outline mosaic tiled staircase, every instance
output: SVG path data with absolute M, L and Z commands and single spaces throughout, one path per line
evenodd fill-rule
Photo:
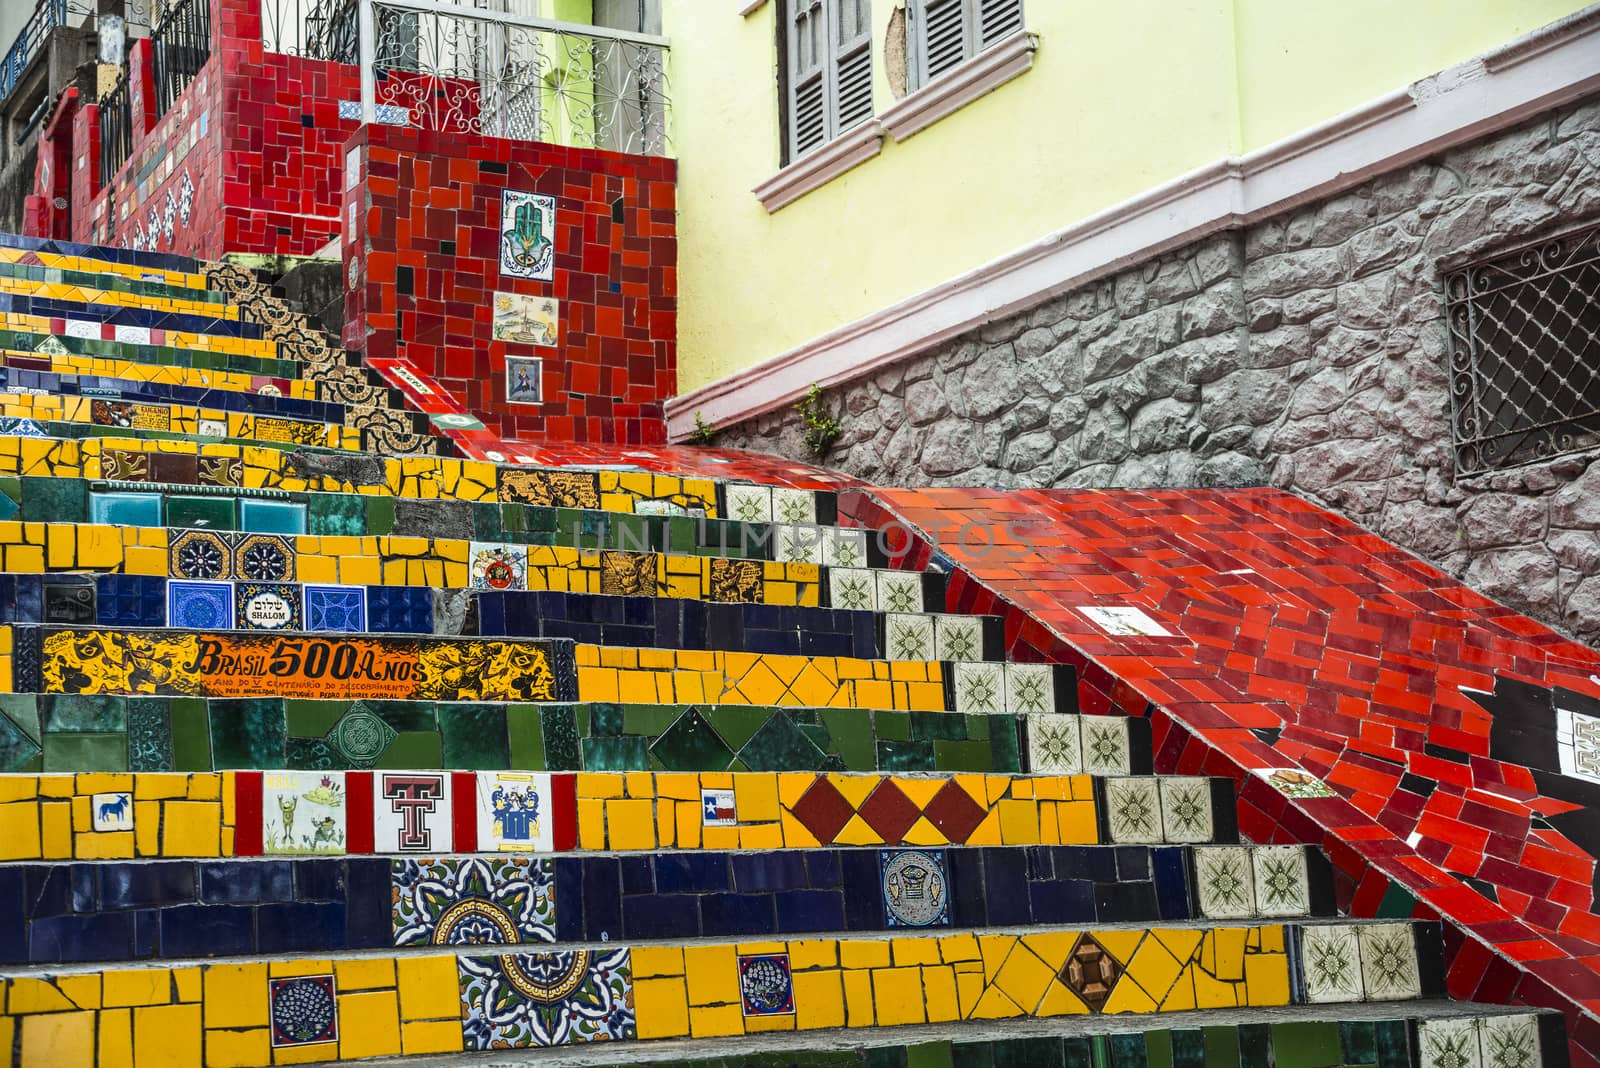
M 1333 1066 L 1500 1068 L 1568 1063 L 1561 1016 L 1448 1000 L 1440 923 L 1339 916 L 1335 868 L 1316 845 L 1242 843 L 1233 779 L 1156 774 L 1151 719 L 1084 709 L 1077 666 L 1039 661 L 1002 616 L 948 611 L 969 596 L 944 558 L 911 570 L 864 530 L 841 526 L 834 492 L 651 471 L 562 469 L 393 452 L 451 447 L 342 355 L 325 350 L 248 277 L 162 257 L 0 240 L 6 421 L 0 435 L 0 953 L 0 1065 L 242 1066 L 426 1055 L 465 1064 L 589 1054 L 588 1063 L 791 1065 Z

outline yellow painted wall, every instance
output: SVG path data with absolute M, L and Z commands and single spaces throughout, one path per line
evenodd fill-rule
M 686 392 L 769 358 L 970 270 L 1187 171 L 1277 140 L 1583 7 L 1575 0 L 1026 0 L 1027 28 L 1041 37 L 1032 70 L 900 144 L 886 137 L 881 154 L 769 216 L 750 190 L 779 169 L 775 1 L 742 19 L 733 0 L 663 0 L 663 29 L 671 39 L 673 134 L 679 173 L 679 389 Z M 882 70 L 882 45 L 893 4 L 876 0 L 873 5 L 876 110 L 894 102 Z

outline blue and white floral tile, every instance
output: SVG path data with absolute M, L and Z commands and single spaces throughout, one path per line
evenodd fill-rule
M 465 1049 L 476 1050 L 562 1046 L 599 1041 L 634 1040 L 637 1036 L 629 950 L 622 949 L 578 950 L 459 957 L 458 970 Z
M 392 913 L 395 945 L 442 945 L 519 944 L 555 941 L 556 895 L 553 862 L 547 858 L 462 857 L 458 858 L 398 859 L 391 861 Z

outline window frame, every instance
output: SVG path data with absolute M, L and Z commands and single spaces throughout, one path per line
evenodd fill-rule
M 779 117 L 780 121 L 780 166 L 786 166 L 816 154 L 848 132 L 870 121 L 876 112 L 871 98 L 874 56 L 872 43 L 871 0 L 782 0 L 777 4 Z M 841 73 L 846 62 L 864 54 L 866 59 L 865 75 L 868 110 L 845 125 L 840 114 L 844 88 Z M 818 141 L 801 146 L 797 121 L 800 93 L 815 80 L 820 89 L 822 134 Z M 800 72 L 800 34 L 795 30 L 801 8 L 806 9 L 809 17 L 823 19 L 823 31 L 815 64 Z M 848 40 L 840 41 L 842 10 L 847 3 L 866 13 L 862 30 Z
M 908 95 L 951 75 L 986 51 L 1014 37 L 1026 34 L 1026 10 L 1023 0 L 1015 0 L 1017 11 L 1015 29 L 985 44 L 981 36 L 985 4 L 1006 2 L 1006 0 L 905 0 L 906 24 L 907 84 Z M 963 45 L 961 58 L 936 74 L 928 74 L 928 38 L 925 29 L 929 20 L 926 10 L 933 4 L 954 3 L 963 11 Z

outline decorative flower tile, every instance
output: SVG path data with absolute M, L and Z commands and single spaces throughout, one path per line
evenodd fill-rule
M 1305 916 L 1311 913 L 1309 879 L 1305 847 L 1297 845 L 1257 846 L 1251 852 L 1254 874 L 1258 915 L 1267 917 Z
M 948 926 L 948 881 L 945 869 L 944 852 L 939 850 L 884 850 L 879 853 L 881 886 L 886 924 L 891 927 L 919 927 Z
M 1208 842 L 1214 837 L 1209 778 L 1200 777 L 1175 776 L 1159 778 L 1164 839 L 1169 843 L 1187 843 Z
M 1092 775 L 1128 775 L 1132 769 L 1128 719 L 1121 716 L 1099 716 L 1079 715 L 1083 772 Z
M 877 606 L 875 575 L 873 571 L 863 569 L 829 568 L 828 573 L 830 606 L 836 609 L 875 611 Z
M 823 564 L 832 567 L 865 567 L 868 561 L 867 539 L 870 532 L 856 528 L 826 528 L 822 529 Z
M 629 1040 L 637 1038 L 629 949 L 580 950 L 459 957 L 457 962 L 466 1050 L 545 1047 L 611 1040 Z
M 1248 849 L 1242 845 L 1193 849 L 1194 877 L 1200 913 L 1209 919 L 1240 919 L 1255 915 L 1255 896 L 1252 884 L 1253 869 Z
M 302 630 L 302 591 L 298 585 L 287 583 L 242 583 L 238 586 L 235 625 L 238 629 L 255 630 Z
M 1481 1054 L 1478 1021 L 1470 1017 L 1423 1020 L 1418 1023 L 1419 1068 L 1484 1068 Z
M 759 1016 L 789 1015 L 795 1011 L 794 993 L 788 953 L 742 955 L 737 958 L 738 972 L 743 1012 L 746 1017 Z
M 781 562 L 823 563 L 823 528 L 805 525 L 778 525 L 773 528 L 774 540 L 774 560 Z
M 394 945 L 462 945 L 517 944 L 555 941 L 556 895 L 553 861 L 546 858 L 512 857 L 465 857 L 391 861 Z
M 289 582 L 295 578 L 295 549 L 288 538 L 276 535 L 254 534 L 239 534 L 233 550 L 233 572 L 237 578 L 259 582 Z
M 379 771 L 372 776 L 374 850 L 378 853 L 424 853 L 448 849 L 452 843 L 452 800 L 447 773 L 439 771 Z M 389 734 L 376 736 L 383 744 L 371 746 L 381 752 L 395 734 L 381 719 L 376 721 Z M 348 714 L 341 723 L 351 719 Z
M 171 577 L 181 579 L 211 580 L 228 578 L 233 575 L 233 550 L 221 534 L 213 530 L 191 529 L 174 532 L 169 548 L 170 560 L 169 565 Z
M 1162 813 L 1158 780 L 1152 777 L 1134 777 L 1130 778 L 1113 778 L 1105 780 L 1106 818 L 1111 842 L 1122 844 L 1132 843 L 1153 844 L 1162 842 Z
M 1081 716 L 1048 713 L 1028 716 L 1026 723 L 1030 761 L 1029 766 L 1032 773 L 1078 774 L 1083 771 L 1080 744 Z
M 525 590 L 527 586 L 527 546 L 502 543 L 471 542 L 469 552 L 469 575 L 471 588 L 491 590 Z
M 1530 1014 L 1481 1017 L 1478 1021 L 1481 1053 L 1485 1068 L 1536 1068 L 1543 1063 L 1538 1016 Z
M 336 1042 L 338 1038 L 338 1008 L 334 975 L 327 974 L 269 979 L 269 1013 L 272 1047 L 301 1046 Z
M 365 632 L 367 628 L 366 589 L 358 586 L 324 585 L 307 584 L 303 588 L 305 628 L 314 631 Z
M 483 852 L 514 851 L 550 852 L 553 848 L 553 825 L 550 774 L 501 771 L 479 771 L 477 775 L 478 849 Z
M 1362 976 L 1367 1000 L 1406 1000 L 1420 997 L 1420 980 L 1413 927 L 1406 923 L 1361 925 L 1356 929 L 1360 947 Z
M 1313 1003 L 1356 1002 L 1362 999 L 1362 960 L 1355 927 L 1350 925 L 1317 926 L 1309 925 L 1301 928 L 1301 945 L 1300 960 L 1304 978 L 1307 1002 Z
M 1006 694 L 1006 711 L 1012 714 L 1036 714 L 1055 711 L 1052 667 L 1047 664 L 1027 664 L 1005 663 L 1004 674 Z
M 937 614 L 933 617 L 935 630 L 935 659 L 943 661 L 978 661 L 984 659 L 983 627 L 981 618 L 973 616 Z
M 884 617 L 884 658 L 890 660 L 913 661 L 926 661 L 935 659 L 935 629 L 933 617 L 925 614 L 887 613 Z
M 921 612 L 925 610 L 921 577 L 920 573 L 894 570 L 879 570 L 875 572 L 877 579 L 877 598 L 878 610 L 888 612 Z
M 770 487 L 728 482 L 725 486 L 726 519 L 743 523 L 766 523 L 773 521 L 773 510 L 772 491 Z
M 999 715 L 1004 713 L 1004 679 L 1001 665 L 997 663 L 979 662 L 959 662 L 952 665 L 954 677 L 955 703 L 954 711 L 967 714 Z
M 813 491 L 780 487 L 773 487 L 772 492 L 772 507 L 773 521 L 790 524 L 816 524 L 817 518 L 815 495 Z
M 174 580 L 167 583 L 167 623 L 169 627 L 191 630 L 221 630 L 232 629 L 234 625 L 234 585 L 230 582 L 211 582 Z
M 342 854 L 345 850 L 347 813 L 343 773 L 293 772 L 266 771 L 262 775 L 263 853 L 268 854 Z

